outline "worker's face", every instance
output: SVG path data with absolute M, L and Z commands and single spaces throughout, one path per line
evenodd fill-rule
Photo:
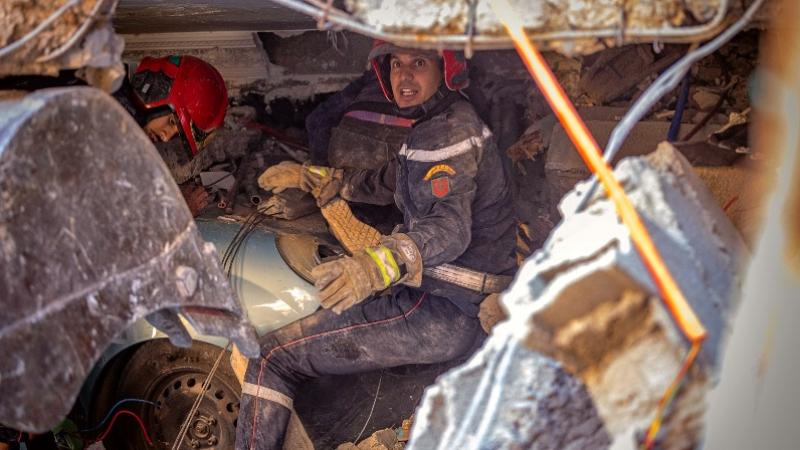
M 408 52 L 398 52 L 390 55 L 390 79 L 393 94 L 398 107 L 403 108 L 419 105 L 430 99 L 438 89 L 442 81 L 442 74 L 439 64 L 438 57 L 431 57 L 430 53 Z
M 155 118 L 148 121 L 144 127 L 144 130 L 153 143 L 169 141 L 178 134 L 178 124 L 174 114 L 166 114 Z

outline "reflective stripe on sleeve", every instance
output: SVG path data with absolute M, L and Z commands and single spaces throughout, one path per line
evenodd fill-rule
M 492 135 L 491 131 L 484 126 L 481 136 L 473 136 L 451 145 L 434 150 L 418 149 L 410 149 L 405 143 L 402 147 L 399 154 L 408 160 L 422 162 L 433 162 L 444 161 L 468 152 L 473 148 L 482 145 L 484 141 Z

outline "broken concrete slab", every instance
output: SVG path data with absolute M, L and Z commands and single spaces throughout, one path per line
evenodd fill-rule
M 0 317 L 0 369 L 0 422 L 15 428 L 35 432 L 49 430 L 68 413 L 89 370 L 114 338 L 136 321 L 146 317 L 169 335 L 174 345 L 188 346 L 192 343 L 178 313 L 200 334 L 224 336 L 234 341 L 243 353 L 253 358 L 259 354 L 255 331 L 221 271 L 214 246 L 204 242 L 170 173 L 140 127 L 113 98 L 94 88 L 43 89 L 18 100 L 3 101 L 0 105 L 0 298 L 4 312 Z M 48 386 L 48 395 L 41 396 L 41 386 Z
M 679 369 L 688 345 L 660 300 L 658 291 L 608 198 L 599 192 L 584 212 L 573 213 L 582 185 L 562 201 L 563 219 L 540 251 L 527 261 L 502 299 L 510 318 L 496 327 L 484 347 L 468 363 L 446 374 L 427 392 L 412 433 L 412 448 L 464 448 L 467 441 L 472 448 L 530 448 L 541 439 L 551 439 L 549 448 L 629 448 L 637 445 L 638 438 L 654 415 L 661 396 Z M 700 441 L 704 394 L 715 381 L 722 343 L 739 290 L 741 269 L 747 254 L 743 241 L 684 157 L 666 143 L 651 155 L 624 159 L 614 171 L 642 218 L 671 272 L 709 333 L 699 357 L 663 426 L 662 448 L 691 448 Z M 543 396 L 563 396 L 570 399 L 551 411 L 534 404 L 537 414 L 530 413 L 530 406 Z M 595 430 L 582 436 L 593 443 L 582 447 L 569 438 L 571 430 Z M 555 417 L 570 424 L 562 430 L 549 422 Z M 537 393 L 522 391 L 524 385 Z
M 494 448 L 499 449 L 522 448 L 544 450 L 557 448 L 561 449 L 606 448 L 609 443 L 609 438 L 586 390 L 580 381 L 569 374 L 555 361 L 528 349 L 512 338 L 509 322 L 499 325 L 492 337 L 466 364 L 448 372 L 426 391 L 422 404 L 417 410 L 408 449 Z

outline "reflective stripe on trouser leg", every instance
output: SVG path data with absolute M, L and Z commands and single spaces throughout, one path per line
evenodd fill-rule
M 265 386 L 293 398 L 301 380 L 327 375 L 340 375 L 408 364 L 426 364 L 451 360 L 472 348 L 478 336 L 483 334 L 476 318 L 463 314 L 455 304 L 445 298 L 427 295 L 415 289 L 401 287 L 393 289 L 390 295 L 369 300 L 337 315 L 328 310 L 320 310 L 305 318 L 284 327 L 261 338 L 263 359 L 250 360 L 245 381 L 254 385 L 260 397 L 245 395 L 240 409 L 239 428 L 237 432 L 237 450 L 261 450 L 273 448 L 283 436 L 290 417 L 290 410 L 278 403 L 260 398 L 271 395 L 262 390 Z

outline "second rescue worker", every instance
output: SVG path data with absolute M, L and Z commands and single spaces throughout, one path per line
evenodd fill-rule
M 416 121 L 399 154 L 394 199 L 403 216 L 403 222 L 394 232 L 382 238 L 382 245 L 317 266 L 313 272 L 324 309 L 261 338 L 262 358 L 248 361 L 237 429 L 236 449 L 281 449 L 296 391 L 305 380 L 323 375 L 354 373 L 409 364 L 430 364 L 454 359 L 469 353 L 485 336 L 477 318 L 479 304 L 488 292 L 500 292 L 514 269 L 514 219 L 508 182 L 491 134 L 470 105 L 457 90 L 466 84 L 465 62 L 446 50 L 441 58 L 434 52 L 405 49 L 377 41 L 369 57 L 384 93 L 397 107 L 398 114 Z M 321 166 L 297 166 L 268 169 L 260 181 L 264 186 L 275 189 L 301 187 L 317 195 L 329 196 L 336 189 L 335 171 Z

